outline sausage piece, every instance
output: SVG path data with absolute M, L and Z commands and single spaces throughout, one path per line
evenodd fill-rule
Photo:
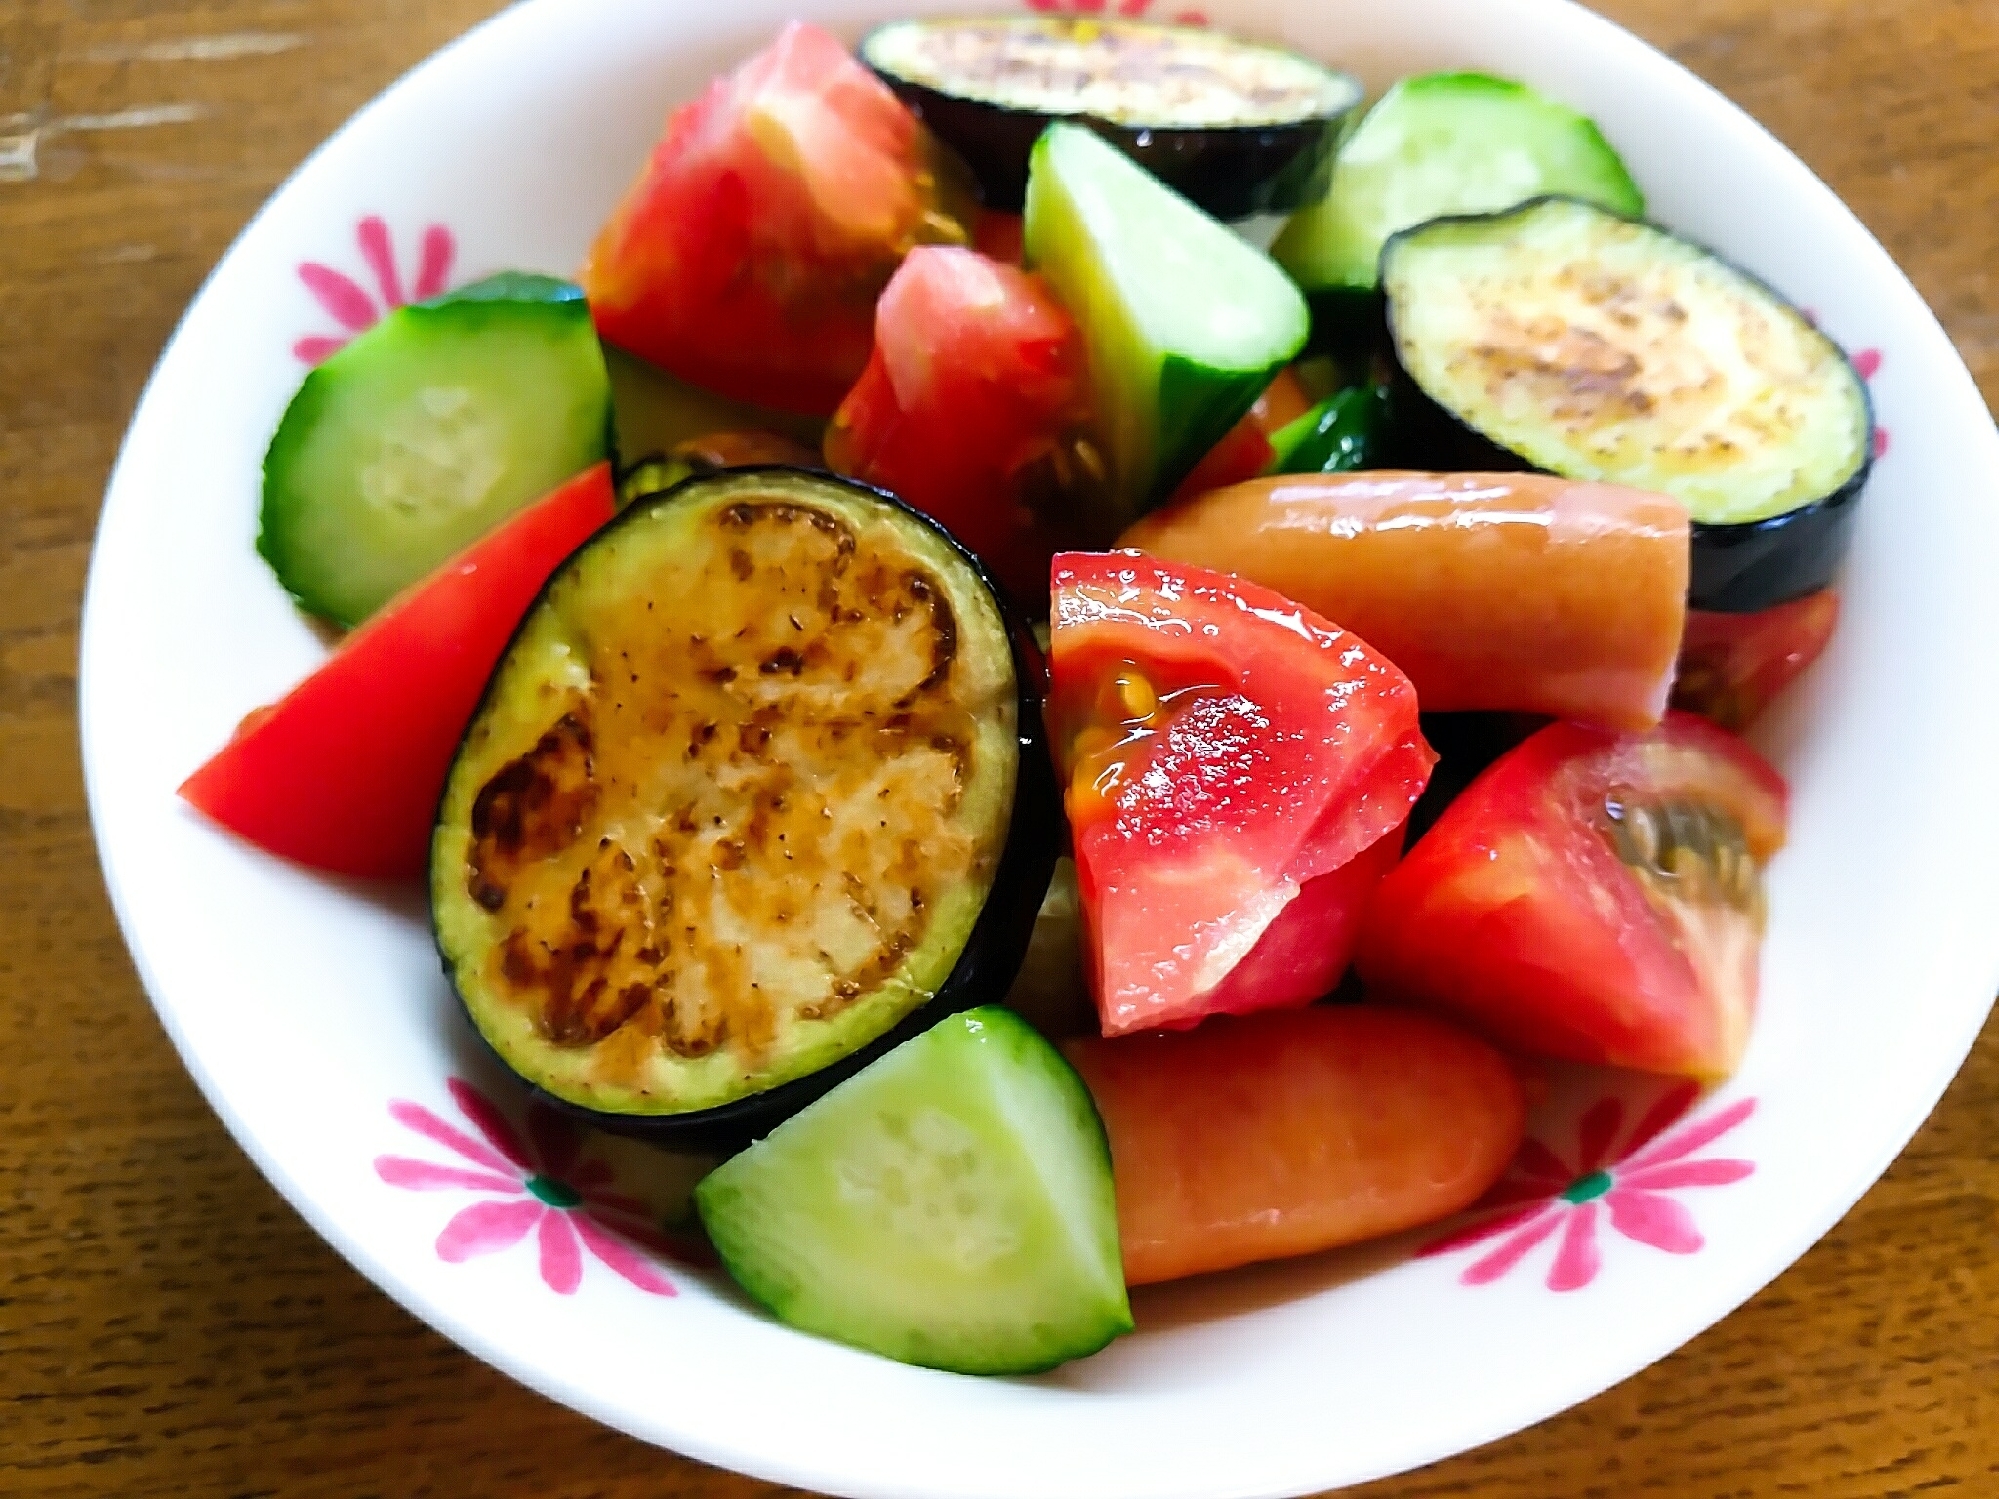
M 1092 1093 L 1110 1139 L 1126 1280 L 1134 1286 L 1360 1242 L 1447 1217 L 1476 1201 L 1501 1175 L 1525 1137 L 1525 1101 L 1518 1077 L 1493 1047 L 1444 1021 L 1419 1012 L 1368 1006 L 1320 1006 L 1209 1020 L 1194 1031 L 1074 1040 L 1063 1049 Z
M 1615 729 L 1644 729 L 1658 723 L 1669 699 L 1686 613 L 1689 552 L 1687 512 L 1668 495 L 1531 474 L 1431 474 L 1373 470 L 1345 475 L 1267 477 L 1205 494 L 1142 518 L 1119 545 L 1245 577 L 1284 594 L 1363 638 L 1411 677 L 1425 711 L 1501 710 L 1579 719 Z

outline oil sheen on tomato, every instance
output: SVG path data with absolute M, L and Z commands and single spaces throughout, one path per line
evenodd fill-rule
M 1055 559 L 1051 643 L 1051 742 L 1064 783 L 1084 917 L 1085 966 L 1106 1034 L 1197 1023 L 1205 1015 L 1306 1003 L 1331 990 L 1350 959 L 1360 905 L 1399 847 L 1399 831 L 1435 760 L 1418 729 L 1415 693 L 1399 671 L 1357 638 L 1275 593 L 1222 575 L 1126 553 L 1066 554 Z

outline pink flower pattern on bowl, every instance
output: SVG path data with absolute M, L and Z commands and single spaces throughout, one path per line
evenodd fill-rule
M 445 1225 L 436 1242 L 438 1257 L 453 1264 L 505 1250 L 535 1234 L 540 1278 L 553 1292 L 570 1296 L 582 1282 L 585 1252 L 641 1291 L 662 1296 L 677 1295 L 675 1287 L 634 1244 L 687 1264 L 699 1262 L 699 1253 L 648 1223 L 645 1203 L 616 1191 L 613 1170 L 605 1161 L 584 1155 L 585 1134 L 542 1102 L 527 1109 L 525 1139 L 493 1102 L 460 1078 L 446 1081 L 456 1107 L 477 1133 L 469 1133 L 419 1103 L 392 1100 L 388 1112 L 396 1122 L 455 1154 L 465 1166 L 396 1155 L 378 1155 L 373 1164 L 377 1175 L 390 1186 L 413 1191 L 471 1191 L 485 1199 L 458 1210 Z
M 1504 1278 L 1558 1231 L 1561 1237 L 1545 1282 L 1552 1292 L 1576 1291 L 1594 1282 L 1603 1265 L 1598 1229 L 1601 1223 L 1628 1239 L 1672 1254 L 1690 1255 L 1706 1243 L 1687 1207 L 1668 1194 L 1691 1188 L 1724 1186 L 1752 1175 L 1754 1164 L 1744 1159 L 1692 1156 L 1748 1119 L 1757 1106 L 1754 1098 L 1740 1099 L 1707 1118 L 1666 1135 L 1687 1116 L 1701 1094 L 1695 1083 L 1677 1084 L 1653 1104 L 1621 1143 L 1626 1103 L 1615 1095 L 1598 1100 L 1579 1120 L 1575 1157 L 1565 1158 L 1536 1138 L 1527 1139 L 1508 1174 L 1475 1209 L 1481 1219 L 1424 1246 L 1418 1258 L 1441 1255 L 1477 1245 L 1494 1245 L 1459 1274 L 1462 1284 L 1479 1287 Z
M 336 334 L 315 334 L 300 338 L 292 347 L 296 358 L 315 366 L 345 345 L 355 335 L 375 325 L 389 310 L 436 296 L 447 288 L 457 246 L 452 231 L 440 224 L 430 224 L 423 232 L 415 274 L 406 296 L 388 228 L 382 217 L 371 215 L 358 221 L 354 238 L 376 288 L 372 293 L 347 274 L 321 262 L 307 261 L 297 265 L 297 275 L 311 295 L 343 331 Z

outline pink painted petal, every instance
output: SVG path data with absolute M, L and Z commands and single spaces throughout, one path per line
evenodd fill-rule
M 1729 1158 L 1711 1158 L 1699 1160 L 1657 1164 L 1632 1171 L 1618 1172 L 1617 1186 L 1657 1191 L 1732 1184 L 1753 1174 L 1755 1167 L 1751 1161 Z
M 1183 10 L 1175 15 L 1174 20 L 1181 25 L 1196 27 L 1207 27 L 1210 23 L 1209 18 L 1206 13 L 1198 10 Z
M 472 1162 L 503 1174 L 514 1174 L 517 1164 L 444 1120 L 423 1106 L 409 1101 L 395 1100 L 389 1104 L 389 1113 L 395 1121 Z
M 539 1226 L 540 1275 L 550 1289 L 561 1295 L 572 1295 L 581 1283 L 582 1259 L 576 1233 L 565 1212 L 547 1211 Z
M 1876 427 L 1873 440 L 1874 456 L 1878 458 L 1886 456 L 1891 446 L 1891 439 L 1889 430 L 1883 427 Z
M 1669 1136 L 1652 1148 L 1632 1155 L 1624 1162 L 1627 1173 L 1645 1167 L 1682 1159 L 1734 1129 L 1755 1111 L 1755 1098 L 1744 1098 L 1709 1117 Z
M 467 1189 L 513 1196 L 522 1195 L 524 1188 L 517 1178 L 441 1165 L 413 1158 L 384 1155 L 376 1158 L 373 1164 L 379 1177 L 389 1185 L 409 1190 Z
M 1151 0 L 1119 0 L 1116 8 L 1117 14 L 1123 17 L 1135 17 L 1142 16 L 1150 8 Z
M 540 1169 L 546 1174 L 566 1183 L 571 1183 L 571 1171 L 583 1143 L 582 1133 L 577 1126 L 544 1104 L 537 1101 L 529 1106 L 526 1119 L 528 1134 L 539 1157 Z
M 380 217 L 371 215 L 362 219 L 357 226 L 356 237 L 361 251 L 376 279 L 385 307 L 392 308 L 404 305 L 405 301 L 387 227 Z
M 1612 1228 L 1632 1240 L 1674 1254 L 1691 1254 L 1700 1249 L 1704 1242 L 1687 1208 L 1669 1197 L 1627 1187 L 1612 1189 L 1604 1198 Z
M 1071 0 L 1070 10 L 1078 14 L 1094 14 L 1101 13 L 1105 7 L 1106 0 Z
M 1578 1176 L 1587 1173 L 1574 1170 L 1564 1161 L 1538 1139 L 1530 1137 L 1523 1143 L 1511 1169 L 1516 1175 L 1538 1180 L 1558 1189 L 1566 1186 Z
M 572 1187 L 585 1192 L 608 1184 L 614 1179 L 615 1173 L 609 1163 L 599 1158 L 591 1157 L 576 1163 L 565 1178 Z
M 496 1150 L 523 1170 L 532 1172 L 535 1168 L 519 1137 L 500 1110 L 468 1083 L 456 1077 L 447 1080 L 447 1086 L 459 1108 Z
M 1060 0 L 1026 0 L 1032 10 L 1044 12 L 1054 12 L 1060 10 Z
M 1884 357 L 1879 349 L 1870 347 L 1854 353 L 1851 357 L 1851 362 L 1855 370 L 1864 381 L 1871 381 L 1879 371 Z
M 364 331 L 378 320 L 378 309 L 369 294 L 346 275 L 317 262 L 306 262 L 299 265 L 297 273 L 308 290 L 324 309 L 344 327 L 354 332 Z
M 1677 1123 L 1688 1113 L 1700 1097 L 1700 1085 L 1691 1081 L 1682 1081 L 1670 1088 L 1655 1101 L 1642 1118 L 1625 1147 L 1624 1158 L 1629 1159 L 1668 1128 Z
M 437 1254 L 448 1263 L 460 1263 L 472 1258 L 506 1249 L 519 1242 L 548 1210 L 539 1200 L 528 1199 L 479 1203 L 463 1209 L 448 1221 L 436 1242 Z
M 421 258 L 414 291 L 415 299 L 421 301 L 437 296 L 446 289 L 455 254 L 455 242 L 452 232 L 446 226 L 433 224 L 425 230 L 421 248 Z
M 1597 1203 L 1587 1202 L 1576 1206 L 1567 1219 L 1562 1240 L 1547 1281 L 1550 1291 L 1565 1292 L 1581 1289 L 1592 1282 L 1601 1268 L 1601 1257 L 1596 1238 Z
M 345 346 L 348 340 L 342 337 L 320 336 L 309 336 L 297 340 L 292 347 L 295 357 L 309 365 L 316 366 Z
M 1470 1286 L 1489 1284 L 1503 1278 L 1534 1248 L 1553 1234 L 1564 1218 L 1563 1213 L 1552 1211 L 1529 1222 L 1491 1253 L 1469 1266 L 1460 1276 L 1461 1283 Z
M 1542 1199 L 1529 1208 L 1501 1214 L 1453 1232 L 1423 1246 L 1415 1257 L 1425 1258 L 1453 1251 L 1504 1235 L 1533 1221 L 1553 1206 L 1548 1200 Z
M 677 1294 L 675 1287 L 627 1244 L 583 1214 L 575 1214 L 567 1220 L 585 1247 L 609 1268 L 641 1290 L 657 1295 L 672 1296 Z
M 1602 1167 L 1608 1156 L 1610 1146 L 1621 1128 L 1624 1112 L 1622 1099 L 1610 1095 L 1592 1106 L 1583 1116 L 1578 1126 L 1579 1176 L 1586 1176 Z

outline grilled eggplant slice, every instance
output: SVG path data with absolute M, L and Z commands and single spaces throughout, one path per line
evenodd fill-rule
M 943 532 L 890 496 L 823 474 L 771 468 L 726 471 L 637 499 L 555 574 L 502 660 L 461 747 L 441 801 L 429 867 L 433 918 L 444 965 L 476 1029 L 519 1077 L 600 1125 L 678 1145 L 727 1150 L 759 1134 L 940 1016 L 1003 996 L 1021 961 L 1056 854 L 1060 823 L 1039 722 L 1038 655 L 977 563 Z
M 1356 80 L 1292 53 L 1203 29 L 1120 18 L 1039 16 L 902 20 L 880 27 L 862 40 L 860 56 L 935 133 L 966 159 L 988 208 L 1017 213 L 1024 202 L 1031 149 L 1049 122 L 1060 119 L 1084 121 L 1142 166 L 1216 217 L 1226 219 L 1294 209 L 1319 196 L 1341 122 L 1363 96 Z
M 1866 387 L 1839 348 L 1775 291 L 1696 244 L 1577 199 L 1543 198 L 1498 215 L 1434 220 L 1390 238 L 1381 265 L 1394 350 L 1408 388 L 1398 391 L 1398 410 L 1408 422 L 1400 447 L 1441 468 L 1522 467 L 1671 494 L 1692 517 L 1690 604 L 1698 609 L 1745 613 L 1802 596 L 1828 584 L 1848 549 L 1856 503 L 1871 469 L 1874 425 Z

